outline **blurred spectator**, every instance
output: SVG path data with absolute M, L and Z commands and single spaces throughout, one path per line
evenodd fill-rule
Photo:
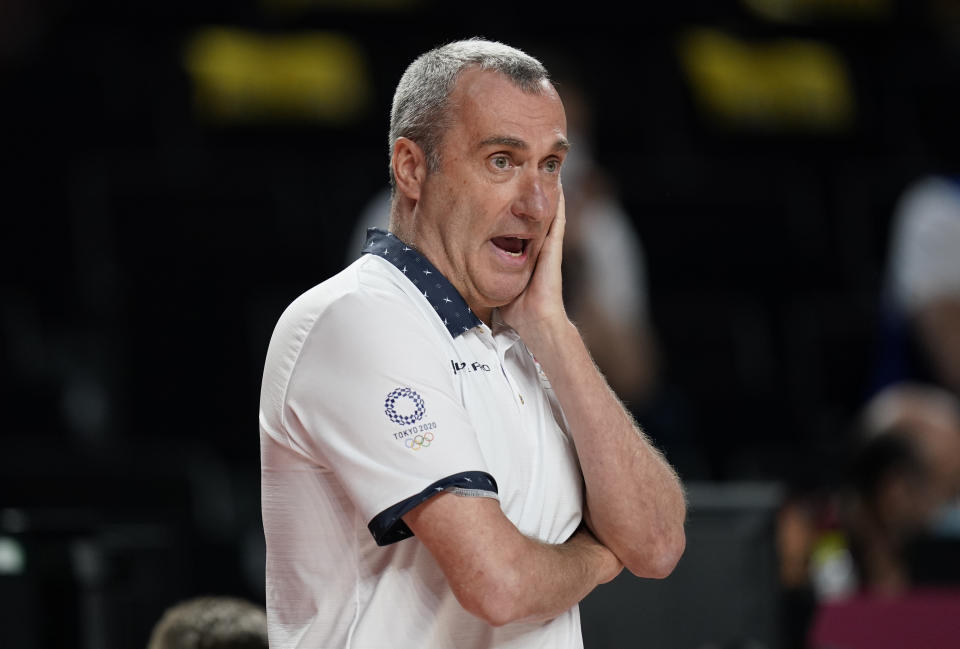
M 799 649 L 818 609 L 867 598 L 914 595 L 925 586 L 956 584 L 960 578 L 956 555 L 960 524 L 960 400 L 939 386 L 902 382 L 883 389 L 865 404 L 853 428 L 847 474 L 842 485 L 796 496 L 785 503 L 778 516 L 777 535 L 781 582 L 784 593 L 784 649 Z
M 911 583 L 907 560 L 907 546 L 921 533 L 932 510 L 928 472 L 917 441 L 908 435 L 893 432 L 865 439 L 856 456 L 853 469 L 853 487 L 846 515 L 846 522 L 851 551 L 856 562 L 860 590 L 885 595 L 899 595 L 909 590 Z
M 910 546 L 922 533 L 932 508 L 927 472 L 916 439 L 896 431 L 880 434 L 864 434 L 855 440 L 846 485 L 829 495 L 798 497 L 785 505 L 778 518 L 778 545 L 784 601 L 784 645 L 786 649 L 800 649 L 806 646 L 806 637 L 815 621 L 825 609 L 863 596 L 889 598 L 906 594 L 913 588 L 908 555 Z
M 858 445 L 852 469 L 852 494 L 846 514 L 851 549 L 857 562 L 861 590 L 883 594 L 900 594 L 917 586 L 916 561 L 916 545 L 924 539 L 949 533 L 950 521 L 956 519 L 960 489 L 960 401 L 947 391 L 932 385 L 904 383 L 888 387 L 872 398 L 863 409 L 859 424 Z M 946 578 L 953 569 L 943 564 L 941 576 Z
M 960 177 L 930 176 L 919 179 L 905 190 L 896 208 L 891 234 L 888 268 L 888 310 L 885 337 L 886 346 L 880 380 L 881 386 L 900 380 L 920 380 L 940 384 L 960 397 L 960 253 Z
M 184 601 L 168 609 L 153 629 L 147 649 L 268 649 L 266 614 L 264 608 L 244 599 L 224 596 L 206 596 Z
M 960 525 L 956 523 L 960 509 L 960 408 L 960 399 L 948 391 L 936 386 L 913 383 L 903 383 L 889 387 L 875 396 L 865 407 L 862 420 L 862 427 L 866 437 L 877 438 L 894 433 L 905 435 L 912 440 L 928 475 L 930 491 L 929 495 L 934 513 L 931 523 L 931 532 L 960 535 Z
M 960 400 L 937 386 L 903 383 L 886 388 L 867 403 L 858 422 L 858 436 L 844 516 L 845 535 L 856 564 L 856 591 L 842 598 L 822 601 L 809 627 L 809 649 L 845 647 L 852 649 L 893 649 L 906 646 L 938 648 L 957 647 L 956 622 L 960 606 L 957 536 L 949 537 L 941 522 L 943 511 L 957 511 L 957 489 L 960 472 Z

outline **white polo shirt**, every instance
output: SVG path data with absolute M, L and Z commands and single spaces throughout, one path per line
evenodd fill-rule
M 451 490 L 463 495 L 498 498 L 503 512 L 523 534 L 551 544 L 569 539 L 581 522 L 583 483 L 573 443 L 565 432 L 565 421 L 547 381 L 517 334 L 494 316 L 493 330 L 477 319 L 450 283 L 421 255 L 384 231 L 371 230 L 364 256 L 337 275 L 299 296 L 282 315 L 270 342 L 262 386 L 260 412 L 263 523 L 267 548 L 266 589 L 271 648 L 358 649 L 581 648 L 582 643 L 577 606 L 550 621 L 491 627 L 460 607 L 433 557 L 412 534 L 400 517 L 436 493 Z

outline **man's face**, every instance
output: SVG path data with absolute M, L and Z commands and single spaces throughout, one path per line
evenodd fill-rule
M 565 113 L 561 101 L 552 86 L 545 81 L 543 94 L 526 94 L 501 74 L 474 69 L 463 72 L 451 98 L 450 123 L 440 145 L 441 170 L 428 174 L 423 183 L 415 222 L 416 244 L 453 284 L 478 316 L 488 321 L 491 308 L 509 303 L 523 291 L 529 281 L 549 226 L 556 214 L 560 193 L 560 168 L 567 150 Z

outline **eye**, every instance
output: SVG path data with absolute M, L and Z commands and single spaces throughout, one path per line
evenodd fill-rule
M 544 169 L 549 173 L 556 173 L 560 171 L 561 165 L 561 161 L 557 159 L 550 159 L 544 163 Z
M 511 164 L 509 157 L 505 155 L 496 155 L 491 158 L 491 163 L 494 168 L 498 170 L 505 170 L 509 169 Z

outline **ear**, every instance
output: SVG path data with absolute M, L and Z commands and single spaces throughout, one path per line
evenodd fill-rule
M 425 153 L 418 144 L 408 138 L 400 137 L 394 142 L 391 163 L 398 191 L 411 200 L 418 201 L 423 183 L 427 174 L 427 165 Z

